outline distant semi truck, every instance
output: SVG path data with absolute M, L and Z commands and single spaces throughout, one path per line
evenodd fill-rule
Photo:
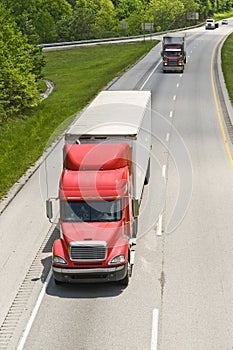
M 59 218 L 60 226 L 60 238 L 55 240 L 53 248 L 52 267 L 54 279 L 56 284 L 67 282 L 99 282 L 118 281 L 122 284 L 127 285 L 133 261 L 134 248 L 138 227 L 137 222 L 144 185 L 148 183 L 150 170 L 151 132 L 151 91 L 102 91 L 89 105 L 66 133 L 63 157 L 63 168 L 59 184 L 58 197 L 60 208 Z M 51 219 L 53 215 L 53 199 L 47 199 L 47 216 Z
M 183 34 L 177 34 L 173 33 L 175 34 L 171 34 L 164 36 L 163 35 L 162 48 L 162 52 L 161 52 L 163 68 L 163 72 L 174 71 L 183 72 L 184 70 L 184 66 L 186 62 L 185 40 L 185 35 Z

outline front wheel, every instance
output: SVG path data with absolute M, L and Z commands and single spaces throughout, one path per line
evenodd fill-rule
M 127 285 L 128 287 L 129 281 L 129 272 L 127 269 L 127 273 L 125 277 L 123 278 L 125 279 L 120 280 L 120 283 L 121 285 L 126 287 Z

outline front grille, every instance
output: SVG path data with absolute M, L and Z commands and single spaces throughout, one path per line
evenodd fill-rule
M 70 245 L 70 259 L 74 261 L 86 262 L 91 261 L 102 261 L 106 259 L 107 250 L 107 246 L 106 242 L 98 241 L 92 241 L 88 242 L 82 241 L 80 242 L 72 242 Z
M 169 59 L 168 61 L 168 65 L 171 66 L 177 66 L 178 64 L 178 60 L 176 59 Z

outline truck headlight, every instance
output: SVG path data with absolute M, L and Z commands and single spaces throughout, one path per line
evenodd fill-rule
M 55 255 L 54 257 L 53 255 L 53 262 L 57 264 L 67 264 L 66 260 L 63 258 L 59 256 Z
M 114 258 L 110 260 L 108 264 L 119 264 L 125 262 L 125 255 L 123 254 L 121 254 L 114 257 Z

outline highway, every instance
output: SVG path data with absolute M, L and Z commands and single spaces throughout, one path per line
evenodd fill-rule
M 51 226 L 45 216 L 45 199 L 49 196 L 55 196 L 62 162 L 62 140 L 50 150 L 45 162 L 37 169 L 1 215 L 0 228 L 0 281 L 1 285 L 0 300 L 0 349 L 37 350 L 45 349 L 98 350 L 229 350 L 233 348 L 233 241 L 232 237 L 233 217 L 233 171 L 232 160 L 233 148 L 224 120 L 224 114 L 219 99 L 217 82 L 215 78 L 215 56 L 217 45 L 233 29 L 233 19 L 228 26 L 221 26 L 213 31 L 197 28 L 187 33 L 187 62 L 184 73 L 163 73 L 160 60 L 161 45 L 157 46 L 140 62 L 107 87 L 112 90 L 152 90 L 152 137 L 153 141 L 150 182 L 144 191 L 133 273 L 128 287 L 124 288 L 116 284 L 80 285 L 68 285 L 56 286 L 53 279 L 47 278 L 51 262 L 52 241 L 58 236 L 57 225 Z

